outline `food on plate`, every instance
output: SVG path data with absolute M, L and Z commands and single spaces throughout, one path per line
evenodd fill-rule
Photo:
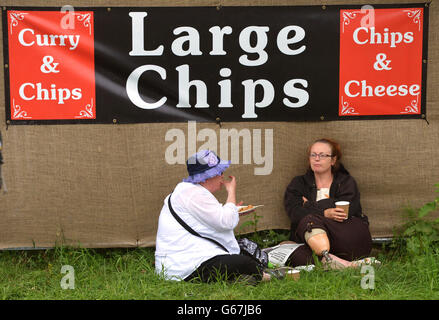
M 244 206 L 239 209 L 238 212 L 241 212 L 249 210 L 253 208 L 255 206 L 251 205 L 246 205 L 248 206 Z

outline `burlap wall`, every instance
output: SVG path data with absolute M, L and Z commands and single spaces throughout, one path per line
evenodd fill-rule
M 0 129 L 3 135 L 4 175 L 8 192 L 0 194 L 0 248 L 33 247 L 51 247 L 61 240 L 87 247 L 154 246 L 158 217 L 164 198 L 186 174 L 185 165 L 167 165 L 164 152 L 170 143 L 164 140 L 168 129 L 177 127 L 187 132 L 187 124 L 81 125 L 57 125 L 5 126 L 5 112 L 0 111 Z M 423 120 L 340 121 L 313 123 L 287 122 L 224 123 L 222 128 L 272 128 L 274 136 L 274 167 L 271 175 L 257 177 L 253 173 L 254 165 L 234 165 L 228 172 L 238 177 L 238 198 L 248 203 L 266 205 L 258 213 L 261 217 L 257 225 L 258 229 L 287 229 L 289 224 L 282 202 L 285 188 L 293 176 L 303 173 L 306 167 L 305 151 L 307 145 L 317 138 L 324 136 L 332 137 L 340 141 L 345 154 L 344 162 L 358 182 L 362 197 L 362 205 L 371 222 L 371 231 L 375 237 L 392 236 L 392 227 L 401 222 L 401 208 L 408 203 L 419 206 L 434 197 L 434 184 L 439 182 L 439 107 L 438 102 L 439 68 L 439 4 L 435 0 L 430 7 L 427 104 L 427 122 Z M 245 1 L 126 1 L 97 1 L 68 1 L 72 6 L 181 6 L 214 5 L 324 5 L 354 3 L 350 1 Z M 1 6 L 61 6 L 59 1 L 33 1 L 15 0 L 1 2 Z M 0 110 L 4 110 L 4 74 L 0 71 Z M 197 129 L 212 128 L 219 132 L 217 124 L 197 124 Z M 384 1 L 354 2 L 367 4 L 384 3 L 405 3 L 410 1 Z M 224 192 L 218 197 L 225 200 Z

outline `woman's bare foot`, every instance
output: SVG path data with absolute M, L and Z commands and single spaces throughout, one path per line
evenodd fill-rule
M 352 262 L 342 259 L 335 255 L 328 253 L 329 259 L 325 257 L 322 258 L 322 262 L 325 268 L 334 269 L 338 270 L 347 268 L 351 268 L 356 267 L 356 266 L 352 264 Z

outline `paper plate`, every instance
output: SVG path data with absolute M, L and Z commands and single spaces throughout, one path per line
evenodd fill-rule
M 248 207 L 246 206 L 238 206 L 238 210 L 239 215 L 243 215 L 244 214 L 252 211 L 256 209 L 257 208 L 265 206 L 263 205 L 257 205 L 250 208 L 246 210 L 240 211 L 239 210 L 242 208 Z

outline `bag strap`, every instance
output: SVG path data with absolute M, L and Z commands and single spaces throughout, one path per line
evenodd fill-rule
M 172 193 L 171 193 L 168 198 L 168 206 L 170 210 L 171 213 L 178 222 L 189 232 L 193 235 L 197 236 L 210 241 L 217 245 L 224 250 L 229 253 L 229 252 L 222 244 L 215 240 L 201 235 L 194 230 L 183 221 L 177 214 L 172 207 L 170 199 L 171 199 L 171 197 Z

